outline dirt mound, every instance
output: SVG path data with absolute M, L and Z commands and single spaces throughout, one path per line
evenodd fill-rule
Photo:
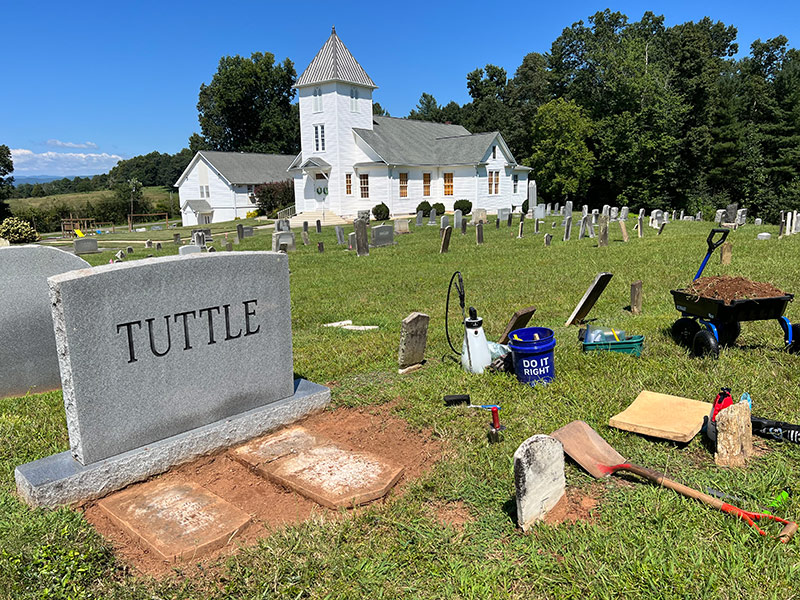
M 787 294 L 769 282 L 755 282 L 743 277 L 719 276 L 701 277 L 682 291 L 693 296 L 725 301 L 724 304 L 730 304 L 735 300 L 781 297 Z

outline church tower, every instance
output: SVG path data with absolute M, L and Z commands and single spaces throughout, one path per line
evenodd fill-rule
M 357 151 L 353 128 L 373 130 L 372 107 L 372 93 L 377 87 L 339 38 L 334 27 L 329 38 L 296 82 L 299 100 L 301 139 L 301 154 L 294 164 L 296 209 L 298 213 L 305 212 L 331 211 L 337 214 L 347 214 L 347 198 L 358 197 L 358 181 L 352 167 L 361 154 Z

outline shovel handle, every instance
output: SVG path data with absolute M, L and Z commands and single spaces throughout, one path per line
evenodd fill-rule
M 693 280 L 697 280 L 701 275 L 708 261 L 714 250 L 724 242 L 728 236 L 730 230 L 726 228 L 713 228 L 709 234 L 707 240 L 708 251 L 703 260 L 702 263 Z M 714 237 L 717 233 L 721 234 L 721 238 L 715 242 Z
M 776 538 L 783 543 L 787 543 L 798 530 L 798 524 L 781 518 L 771 514 L 750 512 L 724 502 L 719 499 L 669 479 L 663 474 L 651 469 L 628 463 L 610 467 L 610 472 L 627 471 L 640 476 L 657 485 L 669 488 L 680 494 L 700 501 L 712 507 L 740 518 L 746 522 L 760 534 L 765 536 L 769 535 L 757 525 L 756 521 L 763 519 L 776 521 L 785 525 Z

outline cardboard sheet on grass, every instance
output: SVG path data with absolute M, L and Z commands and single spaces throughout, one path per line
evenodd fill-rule
M 629 407 L 609 420 L 609 426 L 636 433 L 683 443 L 689 442 L 701 429 L 704 417 L 710 415 L 711 403 L 643 390 Z

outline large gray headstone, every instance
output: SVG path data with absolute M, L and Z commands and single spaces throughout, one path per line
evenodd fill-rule
M 543 220 L 546 215 L 546 208 L 544 204 L 537 204 L 534 213 L 534 218 L 538 220 Z
M 293 378 L 288 264 L 285 256 L 261 251 L 224 254 L 160 258 L 108 265 L 49 278 L 71 450 L 76 459 L 86 465 L 293 395 Z M 197 298 L 196 281 L 204 281 L 202 299 Z
M 413 312 L 404 319 L 401 324 L 401 332 L 398 361 L 399 367 L 403 369 L 423 362 L 427 339 L 427 333 L 430 317 L 426 314 L 417 312 Z
M 47 277 L 78 269 L 87 269 L 91 266 L 82 259 L 70 253 L 51 247 L 31 245 L 0 247 L 0 397 L 23 395 L 30 391 L 37 393 L 60 388 L 61 382 L 47 281 Z
M 736 220 L 737 212 L 739 208 L 738 202 L 727 205 L 725 212 L 725 221 L 723 222 L 730 223 L 734 223 Z
M 516 493 L 517 519 L 520 527 L 525 531 L 532 525 L 543 519 L 564 495 L 566 486 L 564 467 L 564 453 L 562 444 L 558 440 L 546 435 L 535 435 L 523 442 L 514 454 L 514 474 Z
M 388 246 L 394 244 L 393 238 L 394 230 L 391 225 L 380 225 L 372 228 L 372 246 L 377 247 Z
M 88 238 L 84 237 L 82 238 L 75 238 L 73 241 L 73 247 L 75 255 L 98 253 L 98 242 L 96 238 Z

